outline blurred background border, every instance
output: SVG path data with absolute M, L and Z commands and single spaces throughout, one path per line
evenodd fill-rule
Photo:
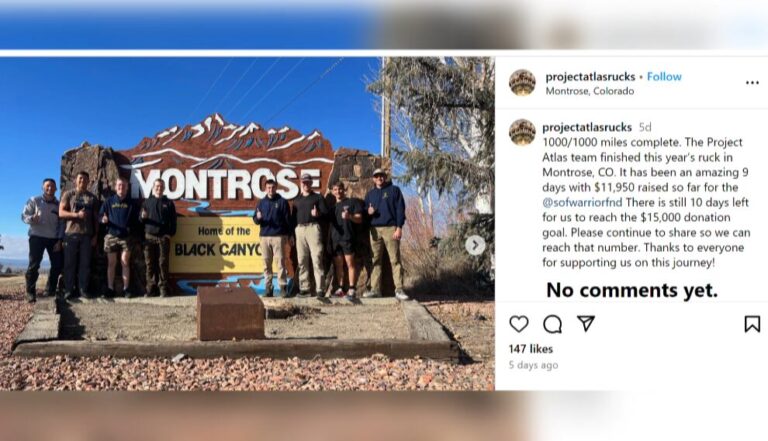
M 94 1 L 15 1 L 0 1 L 0 49 L 757 49 L 767 47 L 766 3 L 740 1 L 710 1 L 706 2 L 649 0 L 644 2 L 546 0 L 457 2 L 453 1 L 336 2 L 264 1 L 255 6 L 243 1 L 210 2 L 171 0 L 99 3 Z

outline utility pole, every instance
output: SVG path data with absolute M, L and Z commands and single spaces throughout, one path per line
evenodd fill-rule
M 382 72 L 384 76 L 384 92 L 382 95 L 382 111 L 381 156 L 385 158 L 391 158 L 391 102 L 389 96 L 391 84 L 388 76 L 386 73 L 386 67 L 389 62 L 389 57 L 382 57 Z

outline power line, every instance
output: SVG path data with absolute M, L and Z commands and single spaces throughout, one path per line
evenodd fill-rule
M 292 98 L 280 109 L 267 120 L 264 124 L 267 125 L 275 118 L 298 99 L 311 88 L 320 81 L 339 65 L 344 59 L 343 57 L 340 57 L 319 76 L 316 78 L 303 89 Z
M 302 58 L 279 80 L 274 84 L 272 88 L 270 88 L 254 106 L 242 117 L 244 121 L 250 113 L 257 108 L 260 103 L 264 101 L 271 93 L 276 88 L 300 65 L 301 65 L 306 58 Z
M 279 62 L 281 58 L 277 58 L 270 66 L 254 83 L 241 97 L 230 110 L 230 113 L 234 113 L 234 111 L 237 107 L 245 98 L 261 81 L 272 69 Z
M 188 117 L 189 121 L 202 103 L 203 103 L 215 86 L 226 71 L 233 60 L 231 57 L 228 62 L 220 73 L 216 79 L 211 85 L 203 97 L 198 103 Z
M 229 90 L 216 106 L 214 106 L 214 111 L 220 110 L 218 109 L 240 83 L 256 63 L 258 59 L 254 59 L 250 65 Z

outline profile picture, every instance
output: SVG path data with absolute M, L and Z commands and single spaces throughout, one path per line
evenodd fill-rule
M 529 121 L 525 119 L 520 119 L 511 124 L 509 131 L 509 135 L 514 144 L 521 146 L 528 145 L 534 140 L 536 132 L 535 126 Z
M 529 95 L 535 90 L 536 80 L 532 72 L 524 69 L 519 69 L 510 75 L 509 84 L 510 88 L 515 95 L 520 96 L 525 96 Z

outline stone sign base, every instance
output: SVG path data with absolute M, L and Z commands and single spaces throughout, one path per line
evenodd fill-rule
M 265 308 L 260 298 L 247 288 L 200 287 L 198 291 L 197 300 L 197 339 L 203 341 L 265 339 Z
M 240 357 L 259 357 L 281 359 L 296 357 L 303 359 L 324 358 L 364 358 L 380 353 L 392 359 L 419 357 L 458 363 L 460 352 L 458 344 L 447 335 L 443 328 L 422 305 L 415 301 L 399 302 L 392 298 L 347 300 L 343 299 L 265 299 L 263 305 L 268 321 L 280 319 L 290 312 L 285 309 L 320 310 L 327 308 L 341 308 L 349 314 L 367 307 L 380 312 L 384 308 L 398 320 L 387 319 L 385 325 L 397 326 L 399 330 L 388 337 L 360 338 L 363 334 L 349 333 L 350 339 L 343 332 L 332 338 L 325 330 L 311 331 L 311 326 L 318 326 L 320 316 L 310 319 L 300 319 L 301 325 L 310 327 L 309 334 L 317 337 L 291 337 L 275 338 L 270 331 L 266 339 L 252 340 L 196 341 L 192 331 L 185 339 L 162 339 L 162 329 L 149 333 L 151 340 L 127 340 L 123 337 L 111 338 L 102 336 L 101 329 L 95 339 L 84 340 L 71 333 L 72 324 L 59 319 L 60 314 L 81 325 L 92 326 L 94 321 L 81 322 L 75 312 L 100 306 L 111 312 L 130 305 L 159 309 L 186 304 L 192 310 L 195 301 L 205 301 L 187 297 L 98 300 L 85 300 L 81 306 L 77 303 L 60 305 L 58 310 L 39 305 L 24 330 L 14 344 L 14 355 L 28 357 L 44 357 L 62 355 L 85 357 L 113 356 L 126 358 L 137 357 L 174 357 L 180 354 L 195 358 Z M 267 330 L 275 330 L 274 325 L 267 324 Z M 285 326 L 295 325 L 300 322 L 290 321 Z M 191 327 L 193 323 L 191 315 L 188 319 Z M 133 320 L 130 326 L 143 320 Z M 255 299 L 253 292 L 248 294 Z

